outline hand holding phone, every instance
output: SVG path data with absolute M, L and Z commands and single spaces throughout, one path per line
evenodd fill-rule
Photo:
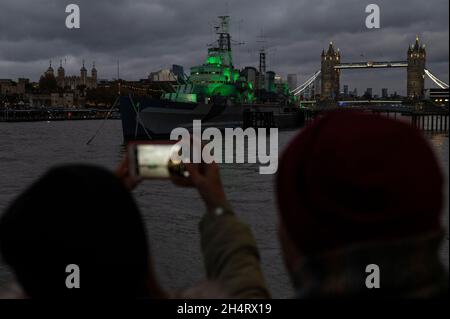
M 181 147 L 173 142 L 135 142 L 128 145 L 129 169 L 130 174 L 138 179 L 171 179 L 177 186 L 196 187 L 206 205 L 208 212 L 212 212 L 219 207 L 225 208 L 229 206 L 222 184 L 218 165 L 214 162 L 210 164 L 202 163 L 199 164 L 185 163 L 179 158 Z
M 129 164 L 129 160 L 128 155 L 125 155 L 122 161 L 118 166 L 115 171 L 115 175 L 120 179 L 127 189 L 132 190 L 140 183 L 141 179 L 131 174 L 130 173 Z

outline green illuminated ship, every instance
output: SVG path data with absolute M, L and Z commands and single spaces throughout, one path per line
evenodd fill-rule
M 232 41 L 229 31 L 230 16 L 220 16 L 220 25 L 217 29 L 217 40 L 208 50 L 207 58 L 202 65 L 191 67 L 191 74 L 184 83 L 177 86 L 175 93 L 166 93 L 159 99 L 144 97 L 121 97 L 120 106 L 124 139 L 136 139 L 151 138 L 170 135 L 173 129 L 180 127 L 191 129 L 194 120 L 202 120 L 202 128 L 215 127 L 220 129 L 240 127 L 244 126 L 244 113 L 253 112 L 272 112 L 275 126 L 281 127 L 293 125 L 296 120 L 291 114 L 287 114 L 292 101 L 286 84 L 275 84 L 275 72 L 259 72 L 254 68 L 248 67 L 241 71 L 233 66 Z
M 199 102 L 210 103 L 212 98 L 217 97 L 227 97 L 234 103 L 246 104 L 254 102 L 253 85 L 248 83 L 246 78 L 240 75 L 240 71 L 234 68 L 231 44 L 231 37 L 229 33 L 229 16 L 220 16 L 221 21 L 218 34 L 217 45 L 208 49 L 208 55 L 204 64 L 199 66 L 195 66 L 191 68 L 191 75 L 186 84 L 179 86 L 177 92 L 166 94 L 163 98 L 171 101 L 182 102 Z

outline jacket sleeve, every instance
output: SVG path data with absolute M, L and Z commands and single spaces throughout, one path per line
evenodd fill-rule
M 238 220 L 238 219 L 233 213 L 228 213 L 220 216 L 216 216 L 211 214 L 206 214 L 200 223 L 201 243 L 207 275 L 209 280 L 218 281 L 232 298 L 249 299 L 254 298 L 258 299 L 271 298 L 264 280 L 260 264 L 260 258 L 255 239 L 249 227 Z

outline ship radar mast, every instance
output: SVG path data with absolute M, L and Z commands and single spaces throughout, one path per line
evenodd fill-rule
M 217 17 L 220 19 L 220 24 L 221 32 L 224 33 L 229 33 L 229 28 L 230 16 L 221 16 Z
M 231 41 L 231 36 L 229 32 L 230 20 L 230 16 L 225 15 L 218 17 L 220 21 L 215 27 L 215 31 L 218 37 L 218 38 L 215 44 L 211 44 L 212 47 L 208 50 L 208 62 L 213 64 L 220 60 L 220 64 L 227 66 L 233 67 Z
M 219 49 L 222 51 L 231 51 L 231 37 L 229 33 L 229 29 L 230 17 L 228 16 L 219 16 L 220 22 L 220 29 L 218 33 L 217 33 L 219 37 Z

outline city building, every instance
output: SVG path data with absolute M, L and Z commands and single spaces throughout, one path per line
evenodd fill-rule
M 271 92 L 275 90 L 275 83 L 276 73 L 272 71 L 268 71 L 266 72 L 265 83 L 265 87 L 264 85 L 265 90 L 269 91 Z
M 71 93 L 52 93 L 51 96 L 51 106 L 54 107 L 61 107 L 66 108 L 75 107 L 75 102 L 74 93 L 70 92 Z
M 429 99 L 435 103 L 435 104 L 442 105 L 449 105 L 449 89 L 447 89 L 433 88 L 429 90 Z
M 151 72 L 148 78 L 150 81 L 155 82 L 177 82 L 178 79 L 173 70 L 169 69 L 163 69 L 156 72 Z
M 52 103 L 52 101 L 51 94 L 30 94 L 28 97 L 30 106 L 35 107 L 50 107 Z
M 0 79 L 0 94 L 3 95 L 22 95 L 26 93 L 26 87 L 29 83 L 29 79 L 19 78 L 17 82 L 16 82 L 11 79 Z
M 64 108 L 73 108 L 84 107 L 86 102 L 86 98 L 79 92 L 76 91 L 74 92 L 48 93 L 31 94 L 27 95 L 29 100 L 29 104 L 33 107 L 41 107 Z
M 177 78 L 179 82 L 184 82 L 185 80 L 185 78 L 184 67 L 179 65 L 173 65 L 172 68 L 172 72 Z
M 258 72 L 256 68 L 252 67 L 245 67 L 243 71 L 241 72 L 241 76 L 242 76 L 247 79 L 247 81 L 251 84 L 252 88 L 257 89 L 258 87 Z
M 287 80 L 288 86 L 291 91 L 297 88 L 298 84 L 298 81 L 297 74 L 288 74 L 287 76 Z
M 397 91 L 394 91 L 393 95 L 392 93 L 390 97 L 396 99 L 394 98 L 399 98 L 400 97 L 397 93 Z
M 344 88 L 343 93 L 345 97 L 348 97 L 349 95 L 349 87 L 348 85 L 344 85 Z
M 389 97 L 388 93 L 388 89 L 386 88 L 382 88 L 382 97 L 383 99 L 387 99 Z
M 58 87 L 63 88 L 69 88 L 70 90 L 74 90 L 81 86 L 84 86 L 89 89 L 97 88 L 97 84 L 98 72 L 95 66 L 95 62 L 93 63 L 93 67 L 91 71 L 91 76 L 89 77 L 84 61 L 81 69 L 80 70 L 80 76 L 66 76 L 65 70 L 62 65 L 62 59 L 60 62 L 60 66 L 57 71 L 56 79 Z M 52 67 L 51 60 L 49 67 L 45 73 L 46 76 L 55 76 L 54 71 Z
M 282 84 L 283 82 L 282 76 L 278 74 L 276 74 L 274 80 L 275 84 Z

